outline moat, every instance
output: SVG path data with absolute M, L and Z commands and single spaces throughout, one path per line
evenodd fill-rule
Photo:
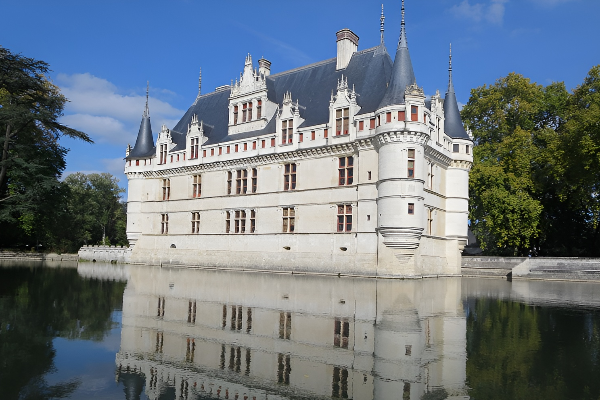
M 42 267 L 35 264 L 5 262 L 0 268 L 0 399 L 68 398 L 75 399 L 339 399 L 598 399 L 600 388 L 600 284 L 595 283 L 463 278 L 392 280 L 183 269 L 89 263 L 66 263 Z

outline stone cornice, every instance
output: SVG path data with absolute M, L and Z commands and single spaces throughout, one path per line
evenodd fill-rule
M 422 132 L 408 131 L 392 131 L 388 132 L 384 132 L 379 134 L 373 139 L 373 143 L 378 149 L 382 146 L 388 143 L 392 143 L 396 142 L 403 143 L 412 143 L 424 146 L 427 144 L 430 139 L 429 135 Z
M 472 162 L 463 160 L 453 160 L 450 165 L 453 168 L 457 168 L 464 169 L 468 171 L 470 171 L 472 166 Z
M 425 149 L 425 155 L 430 159 L 445 167 L 447 167 L 451 165 L 452 161 L 451 157 L 448 156 L 428 145 Z
M 285 162 L 298 162 L 305 159 L 316 158 L 332 155 L 350 155 L 360 150 L 371 149 L 373 146 L 370 139 L 362 139 L 351 143 L 346 143 L 329 146 L 318 147 L 310 149 L 301 149 L 293 151 L 266 155 L 261 155 L 257 156 L 210 163 L 184 166 L 154 171 L 149 171 L 139 172 L 146 178 L 154 178 L 180 175 L 184 175 L 209 171 L 229 170 Z

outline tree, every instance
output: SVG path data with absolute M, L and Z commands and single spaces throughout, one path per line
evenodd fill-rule
M 60 137 L 64 135 L 86 141 L 92 142 L 88 135 L 59 123 L 67 99 L 60 93 L 59 88 L 51 83 L 45 76 L 49 71 L 47 63 L 13 53 L 0 46 L 0 219 L 3 229 L 8 230 L 14 235 L 42 237 L 51 227 L 49 219 L 54 209 L 64 195 L 60 187 L 59 178 L 65 168 L 65 157 L 67 150 L 58 143 Z

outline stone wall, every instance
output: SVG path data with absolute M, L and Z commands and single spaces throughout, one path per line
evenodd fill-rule
M 81 247 L 78 253 L 78 257 L 80 261 L 104 262 L 119 263 L 129 263 L 130 261 L 132 249 L 130 247 L 118 246 L 85 246 Z
M 78 254 L 65 254 L 49 253 L 27 252 L 0 251 L 0 260 L 25 261 L 78 261 Z

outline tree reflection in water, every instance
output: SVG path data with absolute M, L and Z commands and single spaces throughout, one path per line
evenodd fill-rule
M 34 268 L 14 267 L 16 268 L 0 268 L 0 397 L 7 399 L 32 399 L 65 398 L 72 394 L 81 383 L 76 379 L 51 385 L 47 383 L 44 376 L 54 371 L 54 362 L 55 352 L 52 341 L 56 337 L 101 341 L 113 326 L 110 314 L 116 309 L 122 309 L 122 298 L 124 283 L 81 278 L 76 269 Z

